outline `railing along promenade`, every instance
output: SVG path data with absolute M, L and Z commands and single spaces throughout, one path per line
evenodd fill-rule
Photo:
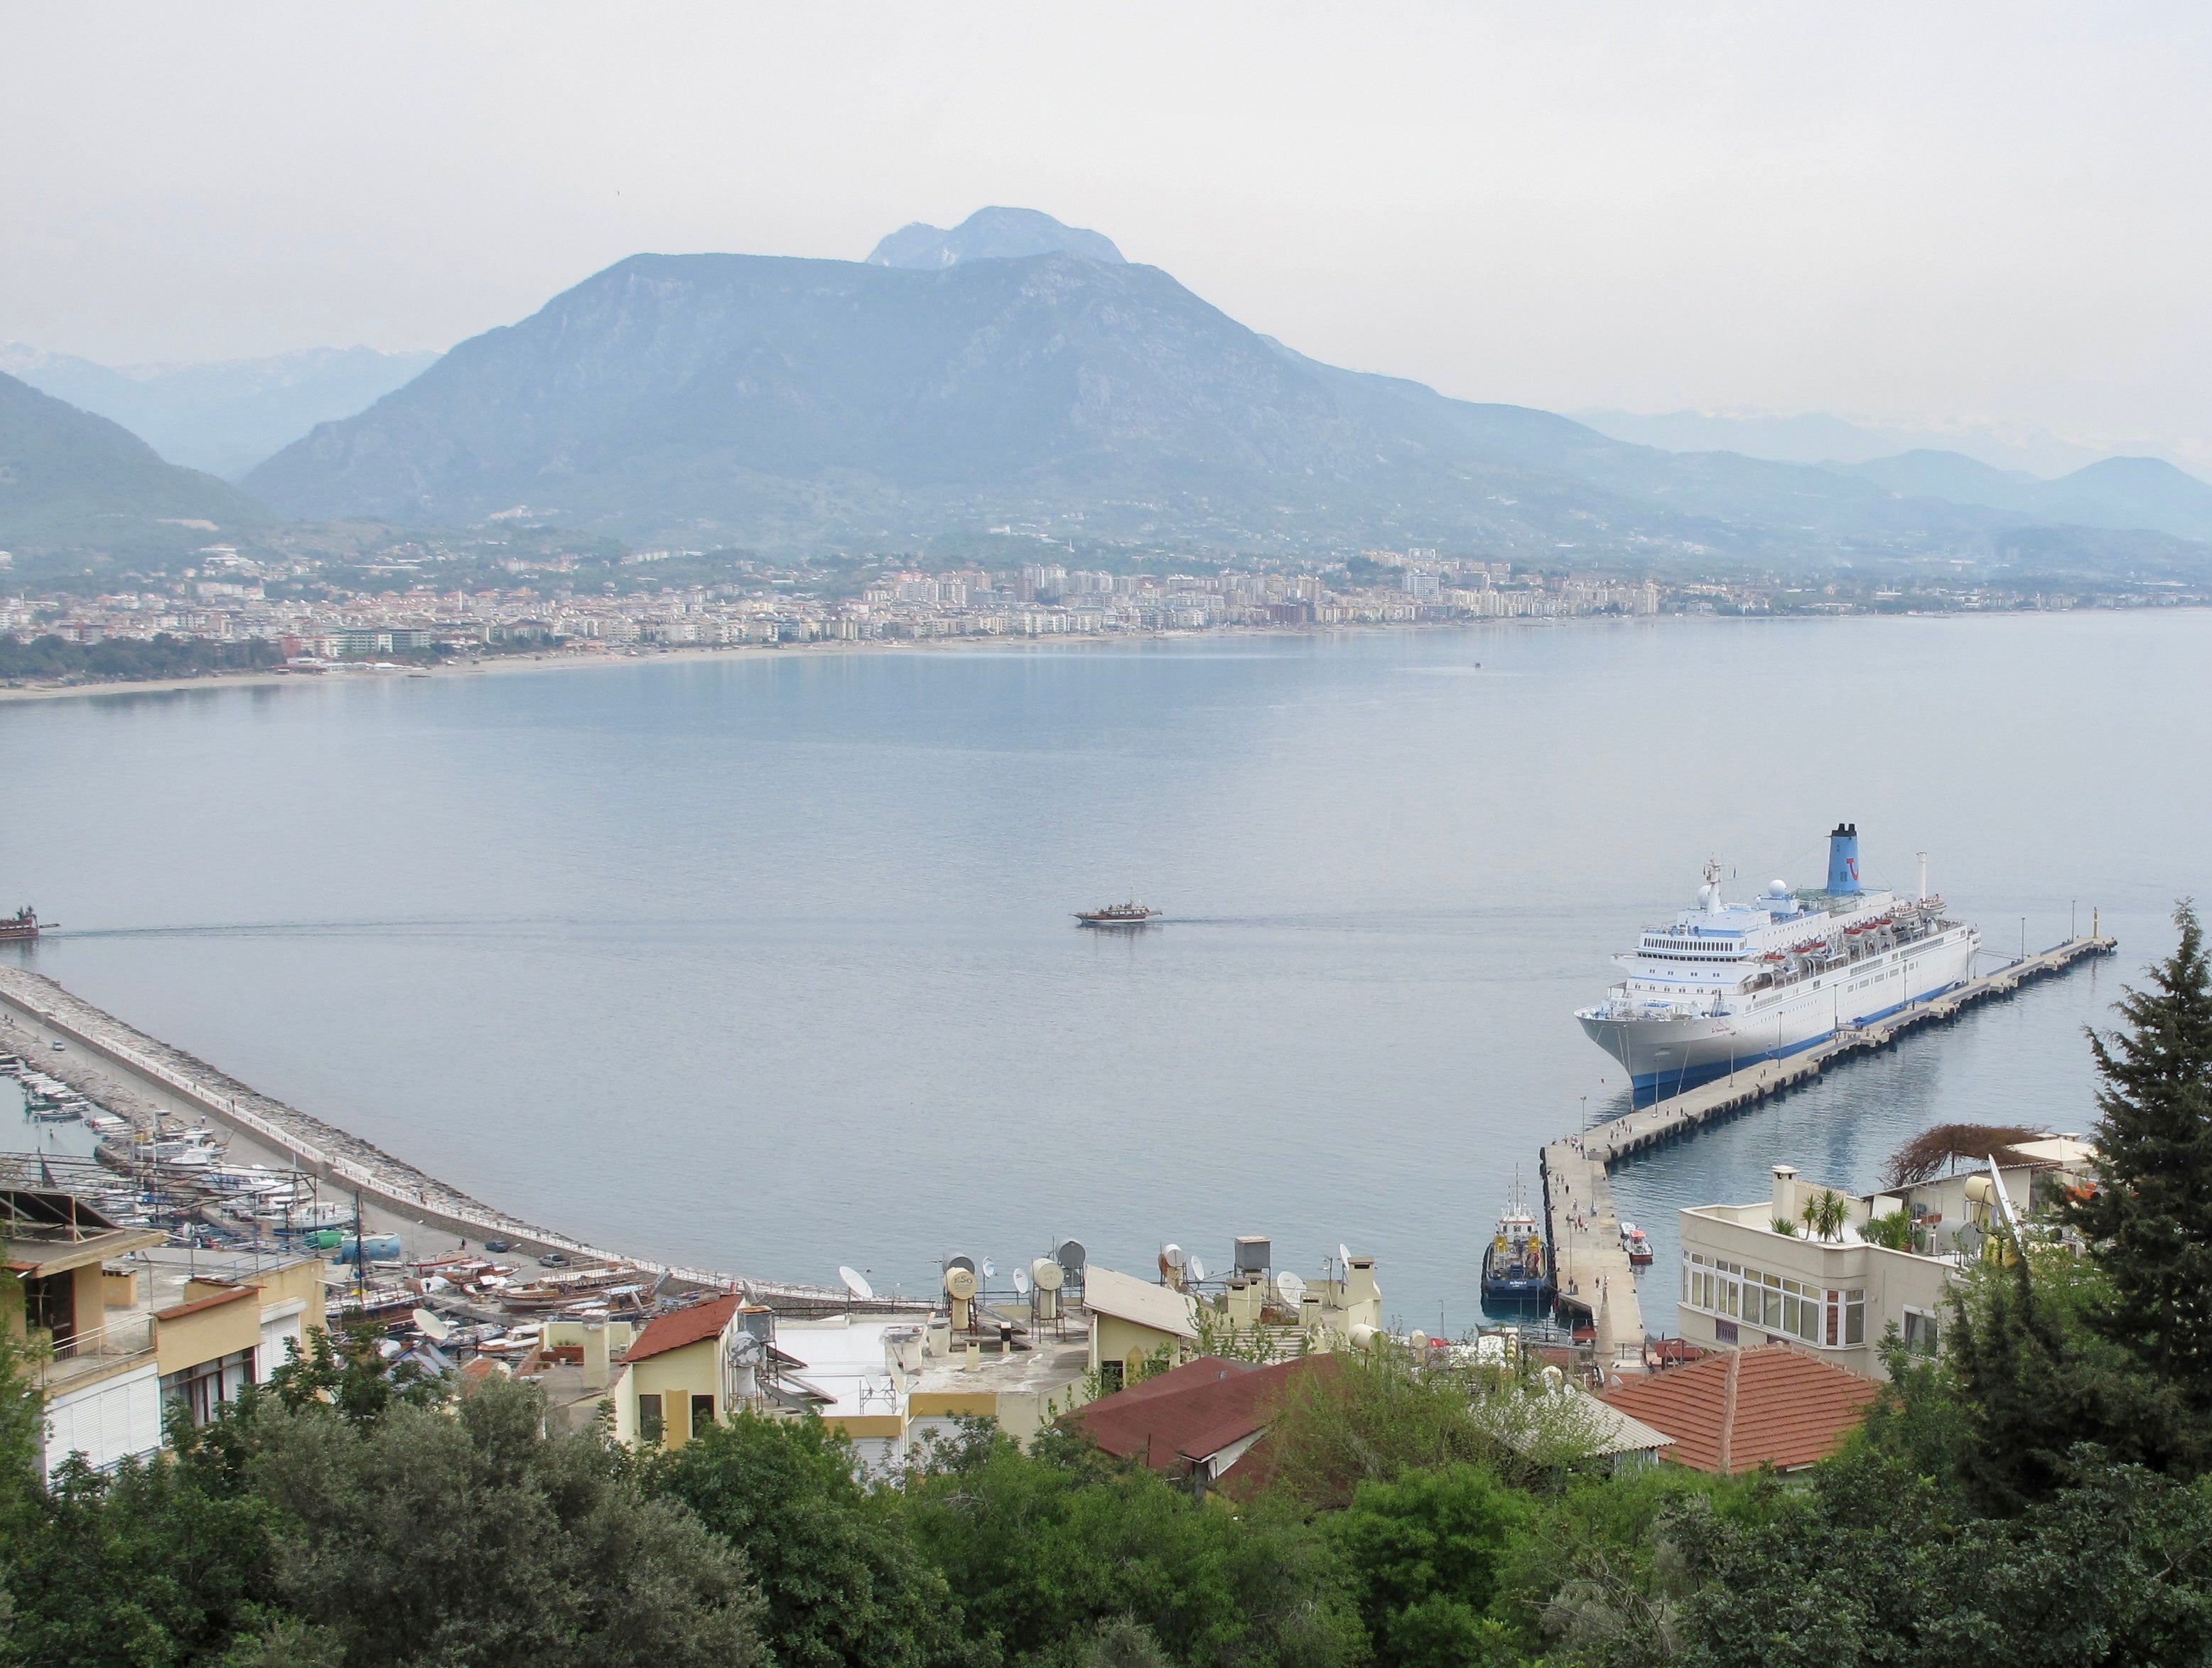
M 301 1168 L 401 1215 L 475 1239 L 507 1239 L 536 1250 L 625 1264 L 689 1285 L 744 1293 L 758 1300 L 837 1307 L 849 1306 L 849 1294 L 840 1289 L 750 1278 L 611 1251 L 498 1210 L 327 1123 L 264 1095 L 82 1001 L 48 977 L 16 968 L 0 968 L 0 1007 L 93 1053 L 138 1081 L 137 1087 L 159 1104 L 162 1093 L 244 1133 L 274 1151 L 289 1154 Z M 878 1300 L 872 1307 L 904 1306 L 896 1300 Z

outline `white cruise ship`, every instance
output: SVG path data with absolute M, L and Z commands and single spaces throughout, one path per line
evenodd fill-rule
M 1758 1062 L 1796 1053 L 1833 1035 L 1839 1027 L 1875 1020 L 1966 981 L 1981 941 L 1977 927 L 1945 918 L 1943 899 L 1927 892 L 1923 856 L 1918 897 L 1908 898 L 1860 887 L 1856 825 L 1839 825 L 1831 835 L 1828 882 L 1825 890 L 1796 892 L 1778 879 L 1754 904 L 1729 904 L 1722 898 L 1717 862 L 1708 862 L 1698 903 L 1668 926 L 1644 931 L 1637 947 L 1613 959 L 1626 976 L 1600 1004 L 1576 1014 L 1587 1033 L 1626 1069 L 1639 1105 L 1676 1093 Z

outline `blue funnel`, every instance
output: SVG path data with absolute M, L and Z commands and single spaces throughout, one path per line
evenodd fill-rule
M 1857 837 L 1855 824 L 1839 824 L 1830 834 L 1831 849 L 1826 890 L 1832 894 L 1856 895 L 1861 892 Z

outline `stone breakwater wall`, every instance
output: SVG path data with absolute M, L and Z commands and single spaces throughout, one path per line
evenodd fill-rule
M 475 1239 L 502 1238 L 538 1251 L 556 1251 L 583 1259 L 625 1263 L 684 1285 L 744 1293 L 759 1301 L 810 1306 L 845 1306 L 849 1300 L 842 1290 L 762 1280 L 621 1255 L 500 1211 L 337 1127 L 252 1089 L 204 1062 L 149 1036 L 77 997 L 50 978 L 18 968 L 0 967 L 0 1005 L 18 1020 L 86 1051 L 121 1079 L 121 1087 L 137 1105 L 117 1107 L 145 1127 L 164 1105 L 197 1111 L 272 1149 L 290 1155 L 301 1170 L 400 1214 Z

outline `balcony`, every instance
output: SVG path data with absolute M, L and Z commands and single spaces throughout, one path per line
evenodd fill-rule
M 34 1330 L 29 1336 L 33 1383 L 51 1396 L 63 1393 L 86 1382 L 107 1376 L 155 1356 L 155 1348 L 150 1313 L 143 1310 L 116 1314 L 101 1328 L 77 1333 L 58 1343 L 44 1330 Z

